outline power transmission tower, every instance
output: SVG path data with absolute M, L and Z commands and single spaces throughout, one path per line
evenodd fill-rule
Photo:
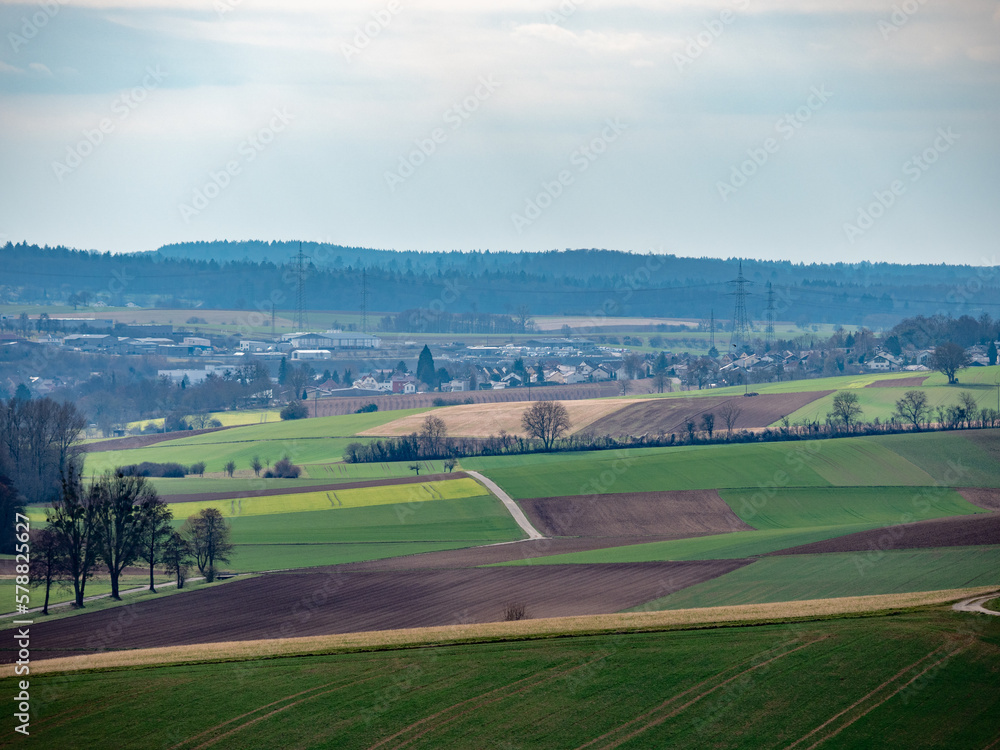
M 306 307 L 305 280 L 306 275 L 305 266 L 305 257 L 302 251 L 302 244 L 300 241 L 297 259 L 297 282 L 296 299 L 297 303 L 296 324 L 297 329 L 301 332 L 305 330 L 307 326 Z
M 715 335 L 714 324 L 714 310 L 712 308 L 710 318 L 710 343 L 709 352 L 716 349 Z
M 361 314 L 362 318 L 361 325 L 361 334 L 367 333 L 368 328 L 367 315 L 367 278 L 366 269 L 363 269 L 362 274 L 362 285 L 361 308 Z
M 728 283 L 735 285 L 735 291 L 730 294 L 736 298 L 735 302 L 734 319 L 729 352 L 733 356 L 740 356 L 751 343 L 751 328 L 746 309 L 746 298 L 749 294 L 746 289 L 747 285 L 752 283 L 745 278 L 742 271 L 742 261 L 740 261 L 737 279 Z
M 774 344 L 774 321 L 775 313 L 774 294 L 771 282 L 767 282 L 767 303 L 765 313 L 766 324 L 765 333 L 765 344 L 768 349 Z

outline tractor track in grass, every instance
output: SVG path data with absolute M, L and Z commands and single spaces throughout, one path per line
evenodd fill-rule
M 254 710 L 199 734 L 175 746 L 177 748 L 220 728 L 265 709 L 300 696 L 306 695 L 301 698 L 241 724 L 196 746 L 191 750 L 200 750 L 211 746 L 247 728 L 296 706 L 320 696 L 375 680 L 376 676 L 362 680 L 334 681 L 278 700 Z M 336 684 L 338 686 L 328 689 L 323 689 Z
M 909 665 L 858 700 L 854 703 L 785 748 L 785 750 L 790 750 L 819 732 L 895 683 L 901 678 L 930 658 L 947 649 L 947 643 L 938 648 L 933 650 L 917 661 Z M 865 707 L 862 711 L 845 722 L 809 746 L 806 750 L 812 750 L 841 732 L 888 701 L 926 673 L 961 652 L 964 649 L 960 647 L 929 665 L 905 682 L 874 703 Z
M 375 750 L 430 722 L 434 723 L 409 737 L 403 739 L 392 747 L 403 748 L 417 741 L 432 731 L 452 724 L 472 712 L 544 684 L 600 661 L 606 657 L 600 657 L 568 669 L 557 671 L 558 665 L 489 691 L 478 696 L 461 701 L 413 723 L 392 735 L 371 746 L 367 750 Z M 457 713 L 443 718 L 447 714 L 463 707 L 467 707 Z
M 594 746 L 603 741 L 610 739 L 609 743 L 598 746 L 603 750 L 611 750 L 672 718 L 699 701 L 718 690 L 745 675 L 830 637 L 822 636 L 772 656 L 720 681 L 719 678 L 757 658 L 755 657 L 728 668 L 684 691 L 675 695 L 627 722 L 577 748 L 579 750 Z M 670 708 L 673 704 L 699 689 L 713 683 L 715 684 L 679 706 Z M 611 739 L 624 731 L 628 731 L 626 735 Z M 787 648 L 790 644 L 783 644 L 779 649 Z

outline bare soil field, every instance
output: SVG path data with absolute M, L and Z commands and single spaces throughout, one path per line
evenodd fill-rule
M 922 385 L 929 375 L 897 379 L 887 379 L 875 381 L 866 385 L 865 388 L 900 387 L 918 387 Z
M 641 400 L 592 423 L 583 432 L 599 435 L 652 435 L 678 433 L 683 432 L 685 423 L 689 420 L 696 422 L 698 431 L 703 430 L 701 422 L 702 416 L 709 413 L 715 413 L 715 431 L 722 432 L 727 428 L 719 412 L 723 404 L 732 401 L 742 411 L 734 423 L 734 429 L 750 429 L 766 427 L 812 402 L 827 395 L 833 391 L 816 391 L 784 394 L 764 394 L 756 396 L 679 398 Z
M 841 537 L 777 551 L 769 554 L 778 555 L 812 554 L 817 553 L 932 548 L 939 547 L 976 546 L 1000 544 L 1000 513 L 933 519 L 852 534 Z
M 465 472 L 457 471 L 455 472 L 418 476 L 362 480 L 300 487 L 226 492 L 211 492 L 170 495 L 160 495 L 161 499 L 167 503 L 173 503 L 226 500 L 256 497 L 342 490 L 369 487 L 443 481 L 469 477 Z M 483 493 L 488 494 L 484 488 Z
M 183 430 L 171 432 L 125 437 L 90 443 L 84 446 L 87 452 L 97 452 L 126 450 L 142 448 L 159 443 L 198 435 L 226 430 L 232 427 L 219 427 L 196 430 Z
M 434 416 L 443 420 L 451 437 L 478 437 L 482 438 L 500 434 L 501 430 L 513 435 L 524 433 L 520 418 L 528 405 L 516 403 L 486 403 L 445 407 L 435 411 Z M 635 402 L 624 399 L 601 399 L 597 400 L 560 401 L 569 414 L 572 432 L 583 430 L 592 423 Z M 418 414 L 405 417 L 358 434 L 362 436 L 400 436 L 419 431 L 426 415 Z
M 529 618 L 615 613 L 742 567 L 750 561 L 727 560 L 614 565 L 578 565 L 456 570 L 366 571 L 326 568 L 235 581 L 217 589 L 197 591 L 49 622 L 36 621 L 32 628 L 32 661 L 90 652 L 256 639 L 282 638 L 444 625 L 503 621 L 505 602 L 524 603 Z M 1 634 L 0 664 L 17 660 L 13 629 Z
M 311 416 L 330 416 L 355 413 L 358 409 L 372 403 L 376 404 L 380 411 L 433 407 L 435 398 L 462 405 L 468 398 L 474 403 L 500 403 L 553 400 L 576 400 L 612 397 L 621 394 L 620 385 L 615 382 L 569 385 L 553 385 L 530 388 L 517 388 L 494 391 L 476 391 L 452 393 L 430 393 L 363 396 L 359 397 L 334 397 L 307 402 Z M 630 393 L 648 393 L 653 386 L 652 379 L 632 381 Z
M 1000 511 L 1000 489 L 992 488 L 959 488 L 957 491 L 969 502 L 985 509 L 995 511 Z
M 654 536 L 678 539 L 704 535 L 753 530 L 735 514 L 727 503 L 720 498 L 716 490 L 695 490 L 555 497 L 521 500 L 520 505 L 535 527 L 547 536 L 620 537 L 641 537 Z

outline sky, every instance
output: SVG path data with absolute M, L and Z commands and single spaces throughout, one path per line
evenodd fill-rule
M 1000 3 L 981 0 L 706 0 L 552 0 L 362 0 L 347 3 L 310 0 L 98 0 L 0 2 L 0 239 L 117 252 L 148 250 L 173 242 L 222 239 L 309 240 L 352 246 L 424 250 L 529 250 L 600 248 L 690 256 L 778 258 L 798 262 L 875 261 L 996 265 L 1000 220 Z

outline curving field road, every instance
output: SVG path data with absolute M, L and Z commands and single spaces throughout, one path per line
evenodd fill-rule
M 995 592 L 982 596 L 978 596 L 963 600 L 953 605 L 953 610 L 957 611 L 972 612 L 996 616 L 1000 616 L 1000 612 L 986 609 L 982 606 L 985 602 L 995 598 L 1000 597 L 1000 592 Z
M 502 502 L 509 511 L 517 524 L 526 532 L 531 540 L 536 540 L 545 538 L 542 534 L 535 529 L 515 501 L 494 482 L 478 472 L 465 470 L 465 473 L 478 481 L 482 484 Z

